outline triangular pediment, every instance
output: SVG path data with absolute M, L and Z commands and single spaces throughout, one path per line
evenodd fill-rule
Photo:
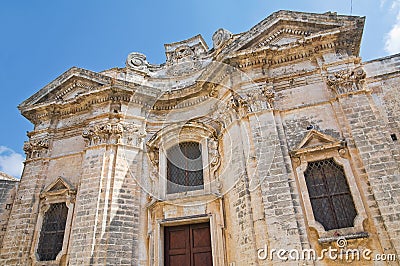
M 348 37 L 352 34 L 352 44 L 354 52 L 358 53 L 365 17 L 338 15 L 335 13 L 329 12 L 322 14 L 309 13 L 289 11 L 279 11 L 274 13 L 256 25 L 248 31 L 241 34 L 236 41 L 226 48 L 225 52 L 244 51 L 249 50 L 253 51 L 254 49 L 268 47 L 281 47 L 296 43 L 303 43 L 314 38 L 324 38 L 325 36 L 340 35 L 341 32 Z
M 22 103 L 18 108 L 23 109 L 32 106 L 45 104 L 55 102 L 66 101 L 70 100 L 79 95 L 85 93 L 89 92 L 106 84 L 110 84 L 111 78 L 98 73 L 83 69 L 74 67 L 67 71 L 50 83 L 36 93 L 31 97 Z
M 101 86 L 101 84 L 81 77 L 73 76 L 67 80 L 53 91 L 40 99 L 35 103 L 38 104 L 47 102 L 60 101 L 67 101 L 74 98 L 79 95 L 85 93 L 89 92 Z
M 271 40 L 268 40 L 270 45 L 279 46 L 280 46 L 296 42 L 300 40 L 301 38 L 301 36 L 292 35 L 288 34 L 285 34 L 285 35 L 275 38 Z M 260 45 L 264 45 L 266 44 L 262 44 Z
M 61 177 L 59 177 L 56 179 L 43 190 L 42 195 L 43 196 L 51 194 L 53 195 L 56 194 L 63 194 L 67 192 L 69 192 L 70 193 L 75 191 L 72 185 L 63 178 Z
M 319 33 L 325 33 L 341 26 L 337 25 L 331 25 L 333 24 L 325 25 L 319 25 L 314 23 L 304 22 L 298 22 L 294 23 L 293 21 L 283 19 L 278 21 L 272 25 L 268 28 L 264 28 L 257 37 L 252 40 L 242 47 L 241 46 L 240 50 L 251 48 L 258 48 L 270 46 L 282 46 L 287 45 L 291 43 L 295 43 L 308 37 L 315 35 Z
M 299 144 L 298 144 L 296 148 L 293 152 L 296 153 L 301 153 L 309 151 L 321 150 L 335 148 L 340 147 L 343 145 L 342 141 L 323 133 L 313 129 L 313 130 L 309 131 Z
M 313 129 L 314 130 L 309 131 L 302 141 L 298 144 L 297 149 L 312 148 L 310 147 L 322 146 L 335 143 L 340 142 L 340 141 L 333 137 Z

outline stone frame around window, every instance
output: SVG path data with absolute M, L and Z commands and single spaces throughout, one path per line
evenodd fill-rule
M 67 253 L 71 229 L 71 225 L 73 214 L 75 199 L 76 192 L 72 185 L 69 184 L 66 180 L 61 177 L 59 177 L 45 188 L 40 195 L 39 212 L 34 234 L 33 240 L 33 244 L 30 252 L 33 265 L 43 266 L 44 265 L 67 265 L 68 260 Z M 64 235 L 63 243 L 61 251 L 57 255 L 55 260 L 47 261 L 40 261 L 37 252 L 43 221 L 45 214 L 49 209 L 51 204 L 55 204 L 56 203 L 65 203 L 68 209 L 68 211 Z
M 172 200 L 190 196 L 200 196 L 218 192 L 220 185 L 216 172 L 220 164 L 220 155 L 218 149 L 218 142 L 216 130 L 212 127 L 198 122 L 189 122 L 182 125 L 171 125 L 159 131 L 148 141 L 147 146 L 150 160 L 155 168 L 157 182 L 153 185 L 159 187 L 153 191 L 157 192 L 156 197 L 162 200 Z M 169 194 L 167 192 L 167 153 L 168 149 L 183 142 L 197 142 L 201 145 L 201 149 L 203 166 L 203 180 L 204 188 L 200 190 L 187 191 Z
M 365 233 L 363 223 L 367 218 L 367 216 L 361 196 L 351 165 L 349 152 L 344 142 L 335 139 L 319 132 L 312 130 L 301 143 L 296 150 L 291 151 L 292 162 L 299 189 L 301 200 L 303 204 L 303 209 L 308 227 L 316 230 L 320 239 L 337 236 L 341 236 L 345 237 L 351 235 L 356 235 L 361 233 Z M 343 168 L 349 187 L 357 213 L 357 215 L 354 220 L 353 227 L 334 229 L 326 231 L 324 227 L 317 221 L 315 219 L 304 174 L 307 168 L 309 162 L 312 162 L 326 159 L 333 158 L 334 162 Z M 320 143 L 315 143 L 315 137 L 321 141 Z M 314 143 L 311 145 L 307 146 L 307 143 Z

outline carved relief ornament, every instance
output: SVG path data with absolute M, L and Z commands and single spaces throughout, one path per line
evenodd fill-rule
M 136 147 L 141 148 L 143 138 L 145 137 L 145 133 L 139 125 L 119 122 L 107 122 L 109 123 L 98 124 L 89 126 L 88 128 L 84 129 L 82 135 L 86 142 L 86 146 L 93 146 L 103 144 L 123 144 Z
M 194 72 L 202 68 L 202 64 L 201 61 L 197 60 L 197 56 L 193 48 L 187 45 L 184 45 L 177 47 L 173 53 L 171 58 L 168 64 L 167 74 L 174 76 L 177 76 Z
M 217 181 L 216 182 L 218 192 L 221 192 L 222 187 L 222 183 L 217 172 L 220 166 L 221 162 L 221 157 L 219 147 L 219 142 L 217 136 L 213 136 L 213 137 L 208 139 L 208 153 L 210 165 L 209 165 L 211 176 L 212 179 Z
M 339 94 L 345 94 L 352 93 L 363 90 L 363 85 L 366 75 L 366 73 L 362 67 L 358 67 L 353 69 L 346 69 L 342 70 L 332 73 L 328 74 L 327 79 L 327 83 L 330 88 Z
M 24 143 L 23 149 L 28 159 L 38 158 L 42 157 L 46 155 L 49 147 L 49 140 L 46 138 L 41 138 L 43 139 L 31 140 Z
M 267 84 L 265 85 L 260 86 L 262 87 L 257 86 L 252 88 L 246 92 L 246 101 L 248 104 L 248 112 L 257 112 L 263 110 L 268 110 L 273 108 L 274 99 L 275 95 L 275 92 L 272 84 Z

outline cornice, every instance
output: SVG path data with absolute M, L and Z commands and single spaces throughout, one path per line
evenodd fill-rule
M 32 106 L 21 111 L 26 118 L 34 123 L 45 120 L 47 120 L 54 116 L 58 116 L 61 117 L 73 114 L 81 113 L 91 109 L 93 105 L 94 105 L 106 102 L 123 102 L 141 105 L 146 108 L 150 108 L 151 96 L 142 94 L 142 91 L 133 90 L 124 86 L 115 86 L 102 87 L 101 89 L 82 94 L 70 100 L 62 102 L 61 101 L 44 104 L 37 106 Z
M 72 67 L 40 90 L 29 98 L 20 104 L 18 107 L 21 111 L 36 103 L 41 99 L 50 93 L 61 85 L 67 80 L 74 76 L 79 77 L 85 78 L 92 81 L 96 82 L 100 84 L 111 84 L 111 77 L 106 76 L 99 73 L 84 69 L 76 67 Z
M 311 27 L 321 28 L 323 33 L 324 29 L 336 29 L 340 28 L 342 31 L 347 30 L 361 29 L 355 34 L 359 35 L 353 40 L 359 44 L 361 40 L 362 30 L 365 19 L 365 17 L 341 15 L 337 15 L 336 13 L 329 12 L 321 14 L 280 10 L 274 13 L 269 16 L 246 32 L 242 33 L 237 39 L 220 51 L 218 58 L 222 58 L 235 51 L 242 49 L 247 49 L 252 44 L 262 41 L 263 35 L 267 35 L 280 27 L 285 27 L 285 24 L 296 24 L 300 27 L 295 30 L 300 30 L 303 26 L 305 34 L 309 31 L 307 29 L 311 24 Z
M 349 40 L 328 38 L 328 36 L 319 36 L 315 39 L 318 39 L 319 44 L 315 44 L 314 39 L 310 39 L 299 41 L 294 44 L 289 44 L 279 47 L 270 47 L 270 46 L 248 50 L 244 50 L 231 55 L 231 56 L 225 58 L 223 62 L 229 64 L 242 70 L 261 65 L 275 66 L 288 63 L 295 61 L 309 58 L 317 54 L 327 50 L 348 47 L 352 44 Z

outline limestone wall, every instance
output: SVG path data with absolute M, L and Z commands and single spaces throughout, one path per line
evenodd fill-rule
M 5 232 L 6 232 L 12 207 L 14 202 L 16 192 L 18 188 L 18 180 L 10 180 L 0 179 L 0 229 L 0 248 L 2 245 L 3 239 Z

